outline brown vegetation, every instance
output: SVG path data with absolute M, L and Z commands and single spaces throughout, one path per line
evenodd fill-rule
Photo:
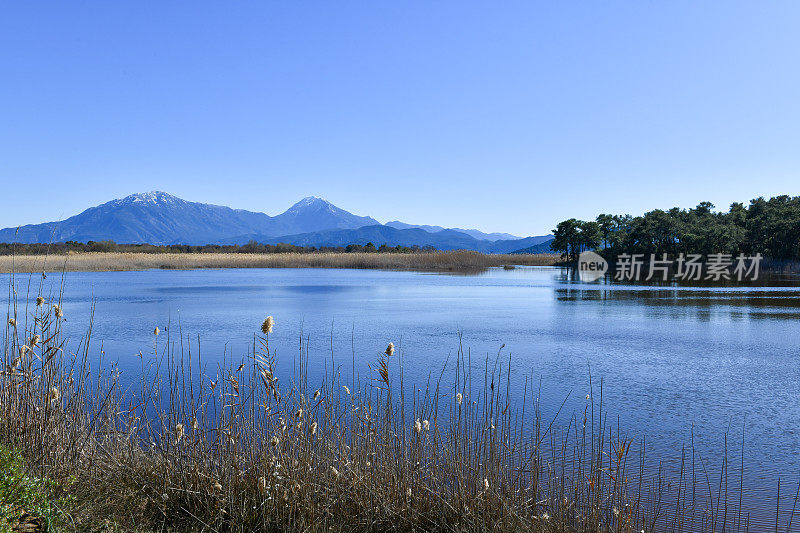
M 306 253 L 268 253 L 264 254 L 234 253 L 136 253 L 101 252 L 74 253 L 62 255 L 12 255 L 0 256 L 0 273 L 16 272 L 67 271 L 119 271 L 159 269 L 246 268 L 338 268 L 434 271 L 469 271 L 507 265 L 553 265 L 559 258 L 553 254 L 488 255 L 469 251 L 447 251 L 441 252 L 407 253 L 344 253 L 328 252 Z

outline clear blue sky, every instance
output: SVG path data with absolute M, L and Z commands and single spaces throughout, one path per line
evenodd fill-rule
M 130 193 L 158 189 L 189 199 L 276 214 L 303 196 L 319 195 L 346 209 L 379 219 L 467 227 L 529 235 L 546 233 L 565 217 L 590 218 L 601 212 L 639 213 L 657 207 L 690 207 L 705 199 L 721 207 L 761 195 L 800 194 L 800 1 L 762 1 L 450 2 L 200 2 L 1 2 L 0 12 L 0 227 L 64 218 L 93 205 Z

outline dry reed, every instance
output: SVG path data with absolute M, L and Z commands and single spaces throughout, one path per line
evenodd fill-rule
M 510 265 L 532 266 L 553 265 L 558 261 L 558 256 L 553 254 L 530 254 L 494 255 L 468 251 L 449 251 L 443 252 L 409 253 L 337 253 L 333 252 L 252 254 L 246 253 L 135 253 L 95 252 L 45 256 L 45 255 L 0 256 L 0 273 L 18 272 L 67 271 L 121 271 L 159 269 L 246 268 L 336 268 L 435 271 L 471 271 Z

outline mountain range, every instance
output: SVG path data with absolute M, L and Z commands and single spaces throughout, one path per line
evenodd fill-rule
M 492 241 L 503 240 L 513 240 L 520 239 L 521 237 L 505 233 L 485 233 L 474 229 L 448 228 L 451 230 L 466 234 L 480 240 L 488 240 Z M 430 233 L 436 233 L 448 229 L 441 226 L 423 225 L 417 225 L 409 224 L 398 221 L 390 221 L 384 225 L 399 229 L 407 229 L 418 228 Z
M 39 243 L 75 241 L 82 242 L 108 240 L 128 244 L 243 244 L 253 240 L 265 244 L 285 243 L 306 246 L 342 246 L 371 242 L 376 245 L 431 246 L 438 249 L 467 249 L 490 253 L 510 253 L 518 250 L 548 252 L 551 235 L 521 238 L 505 233 L 484 233 L 477 230 L 449 229 L 438 226 L 414 225 L 393 221 L 384 225 L 369 216 L 358 216 L 337 207 L 326 200 L 312 196 L 303 199 L 276 216 L 222 206 L 187 201 L 164 192 L 152 192 L 135 194 L 99 205 L 59 222 L 50 222 L 0 230 L 0 242 Z

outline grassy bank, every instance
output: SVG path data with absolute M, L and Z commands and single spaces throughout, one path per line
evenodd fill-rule
M 131 253 L 101 252 L 49 255 L 0 256 L 0 273 L 55 271 L 122 271 L 156 269 L 248 268 L 344 268 L 431 271 L 469 271 L 507 265 L 553 265 L 559 257 L 551 254 L 490 255 L 467 251 L 408 253 L 280 253 L 260 254 L 238 253 L 200 253 L 196 254 L 176 253 Z
M 619 531 L 745 531 L 750 529 L 747 514 L 737 513 L 742 494 L 725 456 L 718 470 L 686 460 L 674 476 L 645 470 L 644 445 L 607 422 L 601 387 L 590 387 L 583 411 L 551 420 L 541 414 L 534 380 L 528 382 L 521 397 L 510 398 L 510 360 L 499 356 L 477 361 L 460 348 L 447 373 L 436 373 L 424 388 L 405 386 L 403 354 L 384 344 L 363 357 L 369 362 L 351 376 L 340 375 L 333 352 L 312 353 L 302 338 L 291 375 L 277 375 L 278 355 L 268 344 L 271 331 L 282 326 L 269 319 L 253 326 L 253 345 L 248 352 L 215 366 L 207 364 L 191 341 L 157 330 L 140 357 L 141 371 L 123 382 L 114 364 L 98 363 L 90 326 L 78 344 L 69 345 L 62 328 L 70 310 L 41 296 L 26 303 L 11 297 L 5 329 L 0 396 L 0 446 L 17 454 L 25 479 L 36 481 L 30 499 L 5 507 L 8 520 L 47 512 L 38 522 L 69 530 L 180 531 Z M 320 382 L 310 383 L 307 368 L 324 363 L 330 370 Z M 790 521 L 791 493 L 778 517 L 783 532 Z M 23 294 L 29 277 L 13 288 L 12 293 Z

